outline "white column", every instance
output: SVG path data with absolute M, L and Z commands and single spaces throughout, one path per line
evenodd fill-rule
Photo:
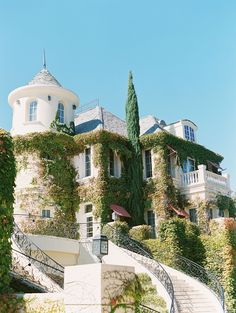
M 90 264 L 74 266 L 69 266 L 65 267 L 64 286 L 64 295 L 65 293 L 64 301 L 66 313 L 76 313 L 80 312 L 87 313 L 101 313 L 105 311 L 109 311 L 110 303 L 114 301 L 117 296 L 121 295 L 123 290 L 122 285 L 122 278 L 129 279 L 127 278 L 134 279 L 134 267 L 115 265 L 97 263 L 95 264 Z M 122 313 L 126 312 L 124 308 L 117 309 L 117 313 Z M 134 313 L 134 310 L 129 309 L 128 313 Z M 128 301 L 133 301 L 130 297 Z M 115 286 L 119 287 L 116 291 Z
M 206 171 L 206 165 L 198 165 L 198 179 L 199 183 L 205 183 L 207 182 Z

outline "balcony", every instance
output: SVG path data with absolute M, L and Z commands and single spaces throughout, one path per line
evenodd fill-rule
M 175 185 L 180 189 L 183 194 L 194 194 L 199 193 L 199 197 L 202 192 L 208 193 L 221 193 L 225 195 L 230 195 L 231 192 L 230 187 L 230 182 L 228 174 L 219 175 L 212 172 L 206 170 L 206 165 L 199 165 L 197 170 L 191 172 L 185 173 L 180 172 L 179 176 L 175 181 Z

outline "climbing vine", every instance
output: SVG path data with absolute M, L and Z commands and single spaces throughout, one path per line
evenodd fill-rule
M 66 222 L 75 222 L 75 212 L 77 211 L 79 204 L 79 198 L 77 190 L 76 172 L 70 161 L 71 157 L 76 153 L 76 146 L 72 137 L 65 134 L 50 132 L 46 132 L 44 133 L 33 133 L 23 136 L 16 136 L 14 139 L 14 151 L 17 158 L 23 155 L 28 155 L 31 159 L 27 165 L 27 159 L 24 159 L 25 167 L 29 166 L 32 161 L 32 155 L 34 156 L 34 160 L 38 158 L 38 176 L 34 177 L 31 184 L 35 188 L 29 188 L 25 195 L 27 197 L 31 200 L 35 198 L 36 207 L 40 203 L 39 198 L 44 202 L 40 205 L 46 205 L 53 206 L 55 210 L 54 217 L 54 221 L 59 223 Z M 33 194 L 29 194 L 31 189 Z M 41 195 L 42 189 L 43 191 L 43 195 Z
M 0 129 L 0 193 L 0 294 L 7 292 L 9 288 L 10 278 L 9 273 L 11 266 L 11 243 L 10 239 L 13 228 L 13 205 L 14 199 L 13 195 L 14 187 L 14 182 L 16 173 L 15 162 L 13 152 L 13 147 L 12 140 L 8 132 L 3 131 L 5 130 Z
M 76 135 L 75 140 L 76 144 L 81 153 L 88 146 L 93 145 L 93 159 L 94 165 L 98 170 L 98 176 L 90 179 L 89 185 L 85 185 L 81 184 L 78 188 L 81 200 L 84 202 L 91 201 L 94 205 L 95 209 L 94 213 L 95 217 L 101 217 L 101 222 L 104 223 L 110 221 L 111 213 L 110 204 L 118 204 L 127 208 L 127 202 L 130 196 L 129 185 L 127 179 L 127 169 L 126 165 L 131 156 L 130 146 L 127 139 L 114 133 L 110 133 L 106 131 L 98 131 L 93 133 Z M 110 149 L 118 154 L 124 166 L 122 168 L 120 178 L 112 177 L 108 174 L 109 156 L 109 151 Z
M 176 157 L 176 165 L 183 166 L 184 161 L 189 157 L 195 159 L 196 165 L 203 164 L 207 165 L 207 161 L 218 163 L 222 161 L 223 157 L 215 153 L 198 144 L 187 141 L 166 132 L 160 132 L 156 134 L 146 135 L 141 137 L 141 142 L 144 149 L 152 149 L 154 157 L 154 172 L 155 174 L 152 179 L 148 180 L 145 187 L 145 201 L 154 208 L 161 219 L 167 219 L 174 216 L 174 212 L 170 210 L 170 205 L 178 209 L 183 209 L 189 206 L 188 202 L 179 192 L 175 187 L 171 176 L 168 170 L 169 163 L 168 156 L 174 153 Z

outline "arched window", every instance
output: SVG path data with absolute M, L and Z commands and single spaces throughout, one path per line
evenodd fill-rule
M 37 101 L 32 101 L 29 106 L 29 121 L 36 121 L 37 119 Z
M 62 103 L 58 103 L 58 118 L 60 123 L 64 124 L 64 105 Z

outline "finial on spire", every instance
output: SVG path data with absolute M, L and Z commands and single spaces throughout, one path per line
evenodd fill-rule
M 45 49 L 43 49 L 43 68 L 46 69 L 46 60 Z

